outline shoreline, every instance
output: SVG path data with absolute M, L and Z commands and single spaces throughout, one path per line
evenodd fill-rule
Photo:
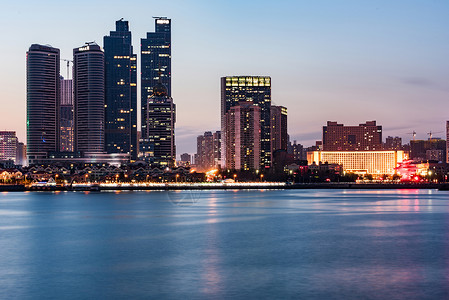
M 286 185 L 288 184 L 250 184 L 246 185 L 242 184 L 206 184 L 170 184 L 148 185 L 120 185 L 116 186 L 100 185 L 57 186 L 36 186 L 14 185 L 0 185 L 0 192 L 20 192 L 43 191 L 109 191 L 118 190 L 129 191 L 152 190 L 166 191 L 173 190 L 262 190 L 275 190 L 298 189 L 376 189 L 380 190 L 385 189 L 428 189 L 449 190 L 449 183 L 301 183 Z

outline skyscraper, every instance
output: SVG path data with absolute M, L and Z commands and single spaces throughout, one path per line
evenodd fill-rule
M 18 142 L 15 131 L 0 131 L 0 160 L 13 160 L 16 164 L 17 146 Z
M 271 165 L 271 130 L 270 126 L 271 96 L 271 78 L 259 76 L 234 76 L 230 77 L 221 77 L 221 123 L 222 141 L 230 141 L 227 136 L 229 129 L 225 117 L 232 107 L 239 105 L 239 102 L 250 102 L 260 108 L 260 145 L 256 145 L 260 150 L 260 164 L 262 168 L 269 168 Z M 228 156 L 230 152 L 226 149 L 230 145 L 226 142 L 222 142 L 222 160 L 221 164 L 227 168 L 228 164 L 227 160 L 232 158 Z
M 145 153 L 149 153 L 149 157 L 144 157 L 144 159 L 148 160 L 152 163 L 161 167 L 173 167 L 176 159 L 175 134 L 176 108 L 172 98 L 168 96 L 167 89 L 160 82 L 157 85 L 153 87 L 153 95 L 148 99 L 147 110 L 146 138 L 142 140 L 142 146 L 146 149 Z
M 446 124 L 446 162 L 449 163 L 449 121 L 447 121 Z
M 86 45 L 73 50 L 74 58 L 73 78 L 74 98 L 75 146 L 75 150 L 90 153 L 95 153 L 104 152 L 104 61 L 104 54 L 100 46 L 94 43 L 87 43 Z
M 199 171 L 209 171 L 210 169 L 218 167 L 220 160 L 221 148 L 220 150 L 221 142 L 221 134 L 219 130 L 214 133 L 209 131 L 197 137 L 197 159 L 195 162 Z
M 59 120 L 60 132 L 60 151 L 65 152 L 70 152 L 74 151 L 73 146 L 73 96 L 73 81 L 70 79 L 65 79 L 61 76 L 60 84 L 61 88 L 60 99 L 60 116 Z
M 47 157 L 48 152 L 55 151 L 59 151 L 59 128 L 58 117 L 59 113 L 60 81 L 60 50 L 49 46 L 33 44 L 27 53 L 27 155 L 30 164 L 34 164 Z
M 105 76 L 105 150 L 109 153 L 128 153 L 134 161 L 137 157 L 137 84 L 137 62 L 131 42 L 131 33 L 129 30 L 128 21 L 121 20 L 116 21 L 116 31 L 111 31 L 109 36 L 104 36 Z
M 259 170 L 261 167 L 261 131 L 262 123 L 261 116 L 262 109 L 250 101 L 243 101 L 236 105 L 231 107 L 224 117 L 226 125 L 226 132 L 222 144 L 226 144 L 225 148 L 227 152 L 224 154 L 227 158 L 224 166 L 227 170 L 231 169 L 248 171 Z
M 287 151 L 288 140 L 287 125 L 287 108 L 282 106 L 271 106 L 271 145 L 272 149 L 271 150 L 272 154 L 277 150 L 283 150 Z
M 155 20 L 155 32 L 148 32 L 146 38 L 141 39 L 141 126 L 142 138 L 146 139 L 147 111 L 146 111 L 149 98 L 153 95 L 153 89 L 159 81 L 167 88 L 167 96 L 171 98 L 171 20 L 164 17 L 157 17 Z

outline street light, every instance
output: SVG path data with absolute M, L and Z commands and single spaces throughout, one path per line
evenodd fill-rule
M 262 183 L 264 175 L 262 173 L 260 176 L 260 180 Z
M 237 174 L 234 174 L 233 176 L 234 178 L 235 183 L 236 181 Z

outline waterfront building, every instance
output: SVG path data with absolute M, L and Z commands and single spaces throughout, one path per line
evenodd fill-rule
M 410 140 L 410 158 L 416 161 L 425 161 L 435 157 L 436 152 L 430 152 L 428 157 L 428 150 L 441 150 L 443 156 L 441 161 L 447 161 L 445 156 L 446 152 L 446 141 L 438 138 L 432 138 L 434 139 L 422 140 Z
M 137 140 L 137 56 L 133 52 L 131 33 L 129 30 L 128 22 L 121 19 L 116 22 L 116 30 L 110 32 L 110 35 L 104 37 L 105 80 L 105 149 L 107 153 L 126 153 L 130 154 L 132 160 L 136 160 L 138 151 Z
M 167 96 L 171 98 L 171 20 L 164 17 L 155 17 L 155 32 L 148 32 L 146 38 L 141 39 L 141 123 L 142 140 L 147 138 L 147 112 L 148 102 L 154 93 L 153 88 L 160 82 L 167 88 Z
M 17 165 L 17 146 L 18 142 L 15 131 L 0 131 L 0 160 L 13 160 Z
M 274 151 L 279 150 L 283 150 L 287 151 L 288 142 L 287 125 L 287 108 L 282 106 L 271 106 L 271 120 L 270 124 L 271 128 L 271 152 L 273 156 Z
M 308 164 L 310 165 L 314 163 L 317 164 L 321 163 L 338 164 L 343 166 L 343 170 L 348 173 L 364 174 L 381 175 L 386 174 L 391 175 L 395 173 L 395 169 L 397 165 L 406 159 L 404 151 L 312 151 L 307 153 Z
M 226 153 L 221 153 L 227 157 L 224 167 L 229 170 L 240 170 L 247 171 L 260 170 L 262 157 L 261 156 L 261 122 L 262 108 L 249 101 L 241 102 L 237 105 L 231 107 L 224 117 L 225 126 L 226 132 L 222 134 L 225 138 L 221 144 L 226 144 L 225 149 Z
M 59 121 L 60 89 L 60 50 L 49 46 L 33 44 L 27 53 L 27 154 L 29 163 L 34 164 L 39 162 L 39 160 L 47 157 L 48 152 L 53 151 L 59 151 Z
M 64 79 L 61 75 L 60 84 L 60 112 L 59 116 L 60 136 L 60 151 L 65 152 L 70 152 L 74 151 L 73 144 L 74 134 L 73 125 L 74 127 L 73 114 L 73 81 L 70 79 Z
M 327 121 L 327 126 L 323 126 L 323 132 L 322 151 L 377 151 L 382 150 L 382 126 L 376 125 L 376 121 L 367 121 L 366 123 L 355 126 L 345 126 L 336 122 Z
M 104 93 L 104 54 L 100 46 L 92 42 L 73 50 L 74 59 L 73 76 L 74 100 L 74 114 L 75 132 L 74 145 L 75 151 L 80 151 L 84 153 L 99 153 L 104 152 L 104 114 L 105 110 Z
M 197 137 L 197 154 L 195 163 L 198 170 L 203 171 L 208 171 L 218 167 L 220 162 L 221 150 L 221 132 L 217 131 L 214 133 L 208 131 L 203 134 Z
M 158 83 L 153 89 L 153 95 L 148 99 L 147 108 L 147 114 L 146 118 L 147 122 L 146 127 L 146 137 L 141 140 L 143 159 L 161 167 L 174 167 L 176 157 L 175 136 L 176 108 L 172 98 L 168 96 L 168 92 L 166 87 L 162 83 Z
M 449 163 L 449 121 L 447 121 L 446 124 L 446 162 Z
M 228 141 L 232 140 L 227 135 L 232 129 L 226 121 L 226 116 L 233 106 L 237 106 L 242 102 L 249 102 L 260 109 L 260 136 L 257 140 L 259 144 L 253 146 L 257 148 L 250 151 L 260 158 L 260 167 L 264 168 L 270 168 L 271 164 L 271 129 L 270 125 L 271 113 L 271 78 L 267 76 L 229 76 L 221 78 L 221 131 L 223 141 Z M 224 168 L 228 168 L 235 163 L 234 158 L 230 155 L 234 150 L 227 149 L 233 145 L 226 142 L 222 142 L 221 153 L 221 163 Z

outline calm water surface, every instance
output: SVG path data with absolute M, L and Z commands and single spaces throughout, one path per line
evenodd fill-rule
M 282 298 L 305 299 L 449 299 L 449 192 L 430 190 L 290 190 L 286 191 L 259 191 L 103 192 L 99 193 L 69 192 L 0 193 L 0 299 L 80 299 L 130 298 L 177 299 L 269 299 Z

